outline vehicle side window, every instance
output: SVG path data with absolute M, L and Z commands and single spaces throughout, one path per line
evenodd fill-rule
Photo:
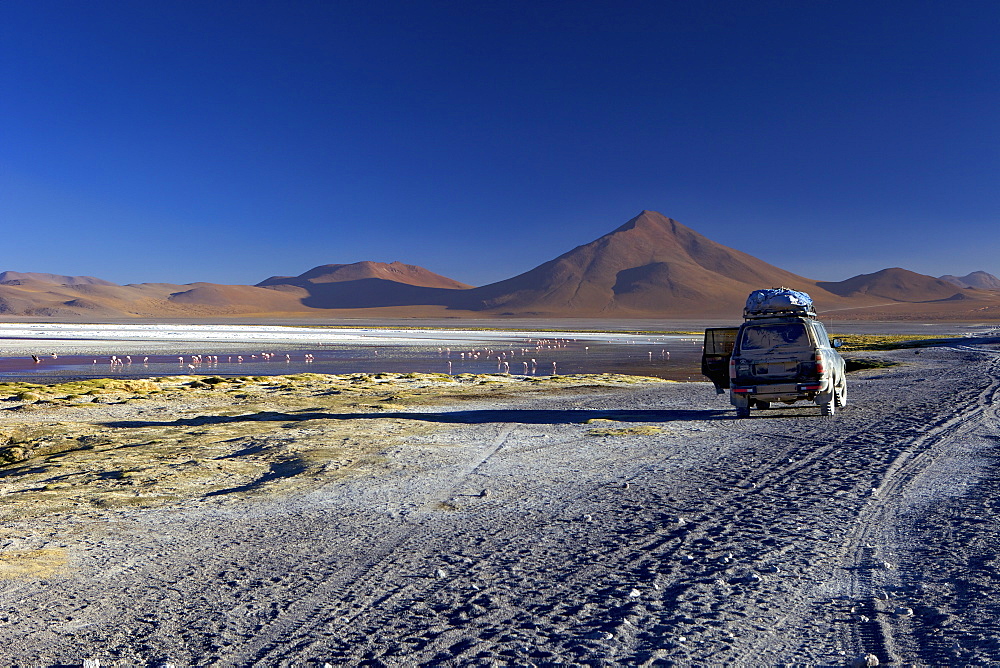
M 810 342 L 805 326 L 801 323 L 777 323 L 764 325 L 754 325 L 745 327 L 740 343 L 740 350 L 765 350 L 780 347 L 788 347 L 809 346 Z

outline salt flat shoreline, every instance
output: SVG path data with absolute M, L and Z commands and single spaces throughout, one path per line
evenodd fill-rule
M 111 347 L 137 349 L 144 346 L 161 350 L 196 344 L 221 349 L 231 346 L 245 347 L 249 344 L 290 347 L 312 347 L 324 345 L 382 346 L 389 345 L 467 345 L 543 339 L 564 339 L 626 342 L 634 340 L 647 340 L 648 336 L 619 332 L 444 329 L 400 329 L 313 327 L 308 328 L 273 325 L 192 325 L 140 324 L 128 325 L 42 324 L 22 324 L 0 323 L 0 354 L 36 352 L 40 346 L 83 354 L 104 351 Z M 680 338 L 676 335 L 657 335 L 659 339 Z

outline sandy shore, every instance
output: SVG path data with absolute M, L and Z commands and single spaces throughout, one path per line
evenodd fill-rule
M 1000 547 L 1000 472 L 991 453 L 1000 439 L 1000 362 L 995 350 L 970 346 L 877 354 L 904 365 L 851 374 L 849 406 L 833 418 L 821 418 L 816 407 L 784 407 L 738 421 L 708 384 L 647 382 L 613 377 L 534 379 L 408 375 L 239 379 L 219 383 L 184 377 L 133 386 L 2 387 L 0 421 L 8 464 L 0 474 L 4 520 L 0 559 L 0 640 L 11 665 L 79 665 L 88 657 L 107 665 L 650 665 L 846 664 L 867 652 L 887 661 L 924 664 L 979 664 L 1000 661 L 995 555 Z

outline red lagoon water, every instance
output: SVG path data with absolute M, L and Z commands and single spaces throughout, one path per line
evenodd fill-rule
M 65 380 L 108 377 L 139 378 L 175 375 L 262 376 L 308 372 L 334 374 L 393 372 L 472 374 L 503 373 L 542 376 L 554 374 L 613 373 L 651 376 L 674 380 L 705 380 L 700 375 L 701 340 L 672 339 L 666 342 L 621 342 L 567 341 L 540 347 L 508 342 L 507 347 L 481 346 L 458 349 L 433 346 L 332 346 L 262 351 L 248 348 L 245 352 L 213 352 L 210 344 L 204 344 L 200 350 L 187 350 L 172 354 L 117 356 L 114 363 L 109 355 L 38 355 L 37 362 L 29 356 L 0 358 L 0 379 L 45 383 Z

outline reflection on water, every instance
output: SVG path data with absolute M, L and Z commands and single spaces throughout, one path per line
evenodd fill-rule
M 168 354 L 98 356 L 64 355 L 39 355 L 37 363 L 30 357 L 0 358 L 0 379 L 39 382 L 101 377 L 137 378 L 186 374 L 232 376 L 262 376 L 308 372 L 333 374 L 395 372 L 537 375 L 592 373 L 620 373 L 652 376 L 675 380 L 704 380 L 700 375 L 701 340 L 692 338 L 663 337 L 645 339 L 636 337 L 629 340 L 526 339 L 463 347 L 408 345 L 371 346 L 327 345 L 312 348 L 280 349 L 217 353 L 210 349 L 211 344 L 192 344 L 205 349 Z

